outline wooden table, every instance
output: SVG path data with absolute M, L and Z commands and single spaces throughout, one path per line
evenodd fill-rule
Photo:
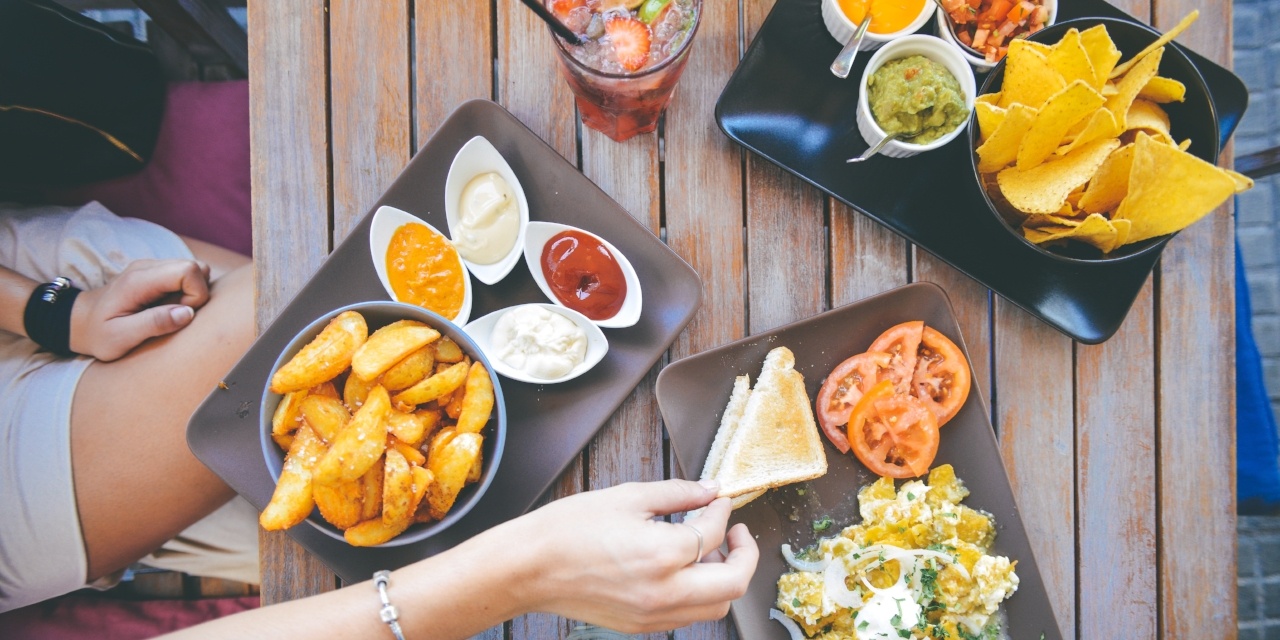
M 884 228 L 729 142 L 713 122 L 713 105 L 749 41 L 772 7 L 772 0 L 708 1 L 690 62 L 666 117 L 664 140 L 650 133 L 620 145 L 577 124 L 570 90 L 559 76 L 548 30 L 518 0 L 443 2 L 436 0 L 295 0 L 249 3 L 255 257 L 258 327 L 266 327 L 450 112 L 466 98 L 490 98 L 502 104 L 661 237 L 705 278 L 704 306 L 669 351 L 675 360 L 916 280 L 936 281 L 949 293 L 960 319 L 983 397 L 993 415 L 1008 469 L 1064 636 L 1088 638 L 1234 638 L 1236 625 L 1235 555 L 1233 225 L 1226 207 L 1173 240 L 1117 335 L 1098 347 L 1077 344 Z M 653 391 L 656 367 L 557 484 L 556 496 L 633 480 L 657 480 L 673 474 Z M 1201 10 L 1200 20 L 1180 41 L 1226 65 L 1231 57 L 1231 5 L 1224 0 L 1124 0 L 1121 9 L 1168 28 L 1193 7 Z M 263 602 L 279 602 L 335 588 L 335 576 L 282 533 L 262 536 Z M 547 615 L 530 615 L 489 631 L 492 638 L 562 637 L 575 623 Z M 675 638 L 729 638 L 733 624 L 727 620 L 677 630 Z

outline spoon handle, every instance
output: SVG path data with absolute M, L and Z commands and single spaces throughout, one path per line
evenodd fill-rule
M 871 17 L 869 10 L 851 39 L 840 52 L 830 67 L 831 72 L 836 76 L 842 79 L 847 78 L 851 70 L 855 58 L 869 25 Z
M 864 161 L 877 154 L 891 141 L 901 137 L 897 132 L 886 136 L 858 157 L 847 159 L 845 163 L 856 163 Z

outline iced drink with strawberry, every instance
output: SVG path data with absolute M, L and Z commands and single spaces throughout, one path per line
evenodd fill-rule
M 573 92 L 584 124 L 622 142 L 636 134 L 655 131 L 659 117 L 670 101 L 675 86 L 688 59 L 689 48 L 700 18 L 701 0 L 547 0 L 548 8 L 587 42 L 581 45 L 573 45 L 554 35 L 563 73 Z

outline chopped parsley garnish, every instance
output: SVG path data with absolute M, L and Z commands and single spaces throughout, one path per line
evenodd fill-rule
M 904 629 L 898 629 L 897 634 L 902 638 L 911 638 L 911 631 Z
M 824 516 L 817 520 L 813 521 L 812 528 L 814 532 L 822 532 L 827 530 L 832 526 L 833 522 L 832 518 L 828 516 Z
M 865 630 L 869 623 L 865 620 L 863 621 L 857 625 L 858 630 Z
M 920 578 L 922 595 L 926 600 L 934 598 L 936 593 L 937 570 L 925 567 L 921 569 L 921 573 Z
M 907 495 L 909 501 L 914 501 L 915 499 L 915 494 L 912 492 L 908 492 Z

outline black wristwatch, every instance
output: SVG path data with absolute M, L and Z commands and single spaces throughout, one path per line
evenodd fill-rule
M 43 284 L 36 288 L 28 300 L 24 313 L 24 327 L 28 337 L 49 352 L 62 356 L 70 356 L 75 354 L 69 349 L 69 339 L 71 312 L 76 298 L 81 290 L 73 286 L 70 280 L 64 277 L 57 277 L 52 282 Z

